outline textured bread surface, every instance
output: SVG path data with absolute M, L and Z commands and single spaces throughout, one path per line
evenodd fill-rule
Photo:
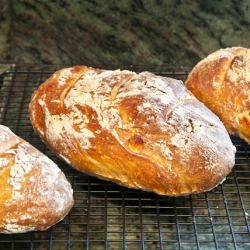
M 55 73 L 33 93 L 29 108 L 31 121 L 35 130 L 52 151 L 79 171 L 132 188 L 150 191 L 163 195 L 184 195 L 209 190 L 223 181 L 234 165 L 235 149 L 223 125 L 217 117 L 191 94 L 181 82 L 170 78 L 158 76 L 148 72 L 143 72 L 139 74 L 125 70 L 103 70 L 82 66 L 76 66 L 71 68 L 63 69 Z
M 73 193 L 70 185 L 62 172 L 52 161 L 28 143 L 11 132 L 7 127 L 0 125 L 0 233 L 21 233 L 34 230 L 45 230 L 64 218 L 73 205 Z
M 237 135 L 249 143 L 250 143 L 250 49 L 239 47 L 222 49 L 211 54 L 196 65 L 189 75 L 187 81 L 186 81 L 188 89 L 201 101 L 215 113 L 221 120 L 223 122 L 229 133 Z

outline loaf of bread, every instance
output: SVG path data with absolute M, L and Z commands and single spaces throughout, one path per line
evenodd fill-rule
M 55 73 L 33 93 L 29 108 L 31 121 L 35 130 L 52 151 L 79 171 L 132 188 L 152 191 L 158 194 L 177 196 L 206 191 L 211 189 L 223 181 L 234 165 L 235 149 L 225 128 L 218 118 L 188 91 L 181 81 L 144 72 L 138 74 L 125 70 L 103 70 L 91 68 L 84 66 L 77 66 L 61 70 Z
M 238 47 L 223 49 L 211 54 L 196 65 L 189 75 L 187 81 L 186 81 L 188 89 L 201 101 L 215 113 L 221 120 L 223 122 L 229 133 L 238 135 L 250 144 L 250 49 Z
M 0 214 L 0 233 L 21 233 L 33 230 L 45 230 L 64 218 L 71 208 L 73 204 L 73 199 L 71 186 L 66 179 L 64 175 L 56 165 L 44 155 L 28 143 L 11 132 L 7 127 L 0 125 Z

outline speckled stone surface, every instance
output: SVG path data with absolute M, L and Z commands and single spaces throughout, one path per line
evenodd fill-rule
M 132 64 L 157 65 L 166 64 L 174 68 L 182 66 L 192 66 L 209 53 L 222 47 L 235 46 L 241 46 L 250 47 L 250 34 L 249 30 L 250 20 L 250 0 L 239 1 L 235 0 L 206 1 L 202 0 L 165 0 L 127 0 L 119 1 L 107 0 L 103 1 L 99 0 L 80 1 L 74 0 L 56 0 L 52 1 L 40 0 L 36 1 L 30 0 L 13 0 L 14 15 L 12 17 L 14 31 L 11 37 L 9 33 L 10 22 L 6 12 L 8 0 L 0 0 L 4 7 L 1 11 L 0 21 L 0 48 L 1 58 L 0 62 L 8 61 L 22 63 L 80 64 L 109 66 L 110 65 L 123 65 Z M 13 42 L 12 58 L 8 57 L 10 38 Z
M 8 0 L 0 0 L 0 62 L 5 62 L 9 60 L 10 60 L 10 44 L 9 40 L 10 30 L 10 18 L 8 6 Z

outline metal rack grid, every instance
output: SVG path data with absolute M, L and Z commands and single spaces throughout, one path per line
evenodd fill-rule
M 234 144 L 237 148 L 235 167 L 224 183 L 211 191 L 206 193 L 177 198 L 160 196 L 150 193 L 124 188 L 112 183 L 99 180 L 75 171 L 51 153 L 34 133 L 30 123 L 27 108 L 33 90 L 56 70 L 58 66 L 14 66 L 2 74 L 0 78 L 0 123 L 8 126 L 17 134 L 27 140 L 54 160 L 65 173 L 68 179 L 73 184 L 75 205 L 69 214 L 64 220 L 47 231 L 10 235 L 0 235 L 0 249 L 34 249 L 38 250 L 51 249 L 59 250 L 64 249 L 91 249 L 95 250 L 104 249 L 114 250 L 119 249 L 135 250 L 140 249 L 146 250 L 167 249 L 250 249 L 250 146 L 238 138 L 232 138 Z M 125 67 L 136 71 L 149 70 L 158 74 L 184 80 L 187 72 L 164 69 L 164 67 L 156 68 L 129 66 Z

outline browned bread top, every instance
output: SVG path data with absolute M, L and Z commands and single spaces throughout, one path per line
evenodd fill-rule
M 44 155 L 32 146 L 11 132 L 7 127 L 0 125 L 0 214 L 0 233 L 20 233 L 35 230 L 44 230 L 64 218 L 71 208 L 73 204 L 72 188 L 61 171 L 55 164 Z
M 233 134 L 237 134 L 243 139 L 250 143 L 250 49 L 238 47 L 222 49 L 211 54 L 196 65 L 189 75 L 187 81 L 186 81 L 188 89 L 200 100 L 212 110 L 223 122 L 229 133 Z
M 34 92 L 30 105 L 30 117 L 34 128 L 46 144 L 59 156 L 80 171 L 133 188 L 138 188 L 166 195 L 183 195 L 208 190 L 219 184 L 231 170 L 234 164 L 234 156 L 235 150 L 223 125 L 217 117 L 191 94 L 181 82 L 174 79 L 158 76 L 145 71 L 139 74 L 125 70 L 102 70 L 81 66 L 77 66 L 56 72 Z

